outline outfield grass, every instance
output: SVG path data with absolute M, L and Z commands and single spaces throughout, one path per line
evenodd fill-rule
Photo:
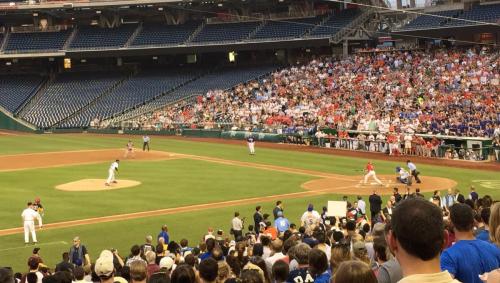
M 63 192 L 52 189 L 55 185 L 85 178 L 105 178 L 109 164 L 105 163 L 0 173 L 0 188 L 2 192 L 0 216 L 0 229 L 21 226 L 20 214 L 27 200 L 31 200 L 36 196 L 41 197 L 47 210 L 44 220 L 48 223 L 66 220 L 133 212 L 203 203 L 293 192 L 299 192 L 301 183 L 314 178 L 306 176 L 184 159 L 160 161 L 122 161 L 119 177 L 141 181 L 142 185 L 138 187 L 106 192 Z M 208 226 L 227 230 L 234 211 L 238 210 L 250 219 L 255 205 L 246 205 L 170 215 L 44 231 L 39 233 L 43 259 L 52 266 L 59 260 L 61 252 L 68 248 L 73 236 L 80 235 L 95 259 L 100 249 L 116 247 L 125 255 L 132 244 L 142 242 L 145 235 L 158 233 L 159 227 L 165 223 L 170 227 L 172 239 L 188 238 L 192 243 L 200 238 Z M 260 148 L 257 143 L 257 156 L 248 156 L 244 141 L 241 145 L 229 145 L 152 137 L 152 148 L 156 150 L 215 157 L 224 159 L 253 162 L 348 175 L 360 175 L 366 159 Z M 129 137 L 81 135 L 27 135 L 23 136 L 0 136 L 0 155 L 39 152 L 112 148 L 123 147 Z M 485 180 L 500 179 L 497 172 L 472 170 L 417 164 L 423 175 L 439 176 L 454 179 L 465 196 L 473 180 Z M 17 270 L 23 271 L 32 247 L 24 248 L 21 234 L 0 237 L 0 266 L 12 266 Z M 308 202 L 314 202 L 318 208 L 325 205 L 327 200 L 340 199 L 339 195 L 327 195 L 285 201 L 286 214 L 292 222 L 297 222 Z M 376 161 L 377 174 L 394 174 L 394 166 L 401 165 L 393 161 Z M 476 185 L 479 195 L 490 194 L 495 200 L 500 198 L 500 187 L 487 188 Z M 265 211 L 270 212 L 274 204 L 265 202 Z M 133 137 L 134 142 L 139 145 L 141 137 Z

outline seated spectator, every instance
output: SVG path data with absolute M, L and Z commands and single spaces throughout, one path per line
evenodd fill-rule
M 394 253 L 401 267 L 404 279 L 398 281 L 402 283 L 413 282 L 429 283 L 434 282 L 459 282 L 453 279 L 449 272 L 440 270 L 440 253 L 445 245 L 443 217 L 441 210 L 430 202 L 421 198 L 411 198 L 401 202 L 394 210 L 388 239 L 389 247 Z M 407 219 L 412 219 L 410 224 Z
M 146 262 L 142 261 L 134 261 L 130 263 L 130 276 L 131 280 L 130 283 L 145 283 L 147 278 L 147 266 Z
M 159 265 L 156 264 L 156 255 L 153 251 L 149 251 L 145 254 L 147 265 L 147 276 L 148 278 L 154 273 L 158 272 L 160 268 Z
M 489 226 L 490 212 L 490 208 L 488 207 L 486 208 L 484 208 L 481 210 L 480 217 L 484 225 L 481 229 L 477 229 L 480 231 L 477 231 L 476 235 L 476 239 L 482 240 L 485 241 L 490 242 L 489 235 Z
M 481 283 L 479 275 L 489 272 L 500 267 L 500 249 L 496 246 L 485 241 L 475 239 L 473 233 L 473 227 L 474 221 L 472 209 L 467 205 L 460 203 L 456 203 L 450 209 L 450 218 L 454 228 L 456 243 L 444 251 L 441 256 L 441 269 L 449 272 L 458 280 L 462 282 L 472 282 Z
M 367 264 L 359 261 L 346 261 L 341 264 L 335 273 L 332 278 L 332 283 L 377 283 L 377 280 L 373 272 Z
M 56 265 L 55 270 L 56 272 L 61 271 L 73 271 L 74 265 L 70 263 L 69 254 L 68 252 L 64 252 L 62 255 L 62 261 Z
M 74 277 L 74 279 L 73 283 L 87 283 L 84 279 L 85 273 L 83 268 L 81 267 L 75 267 L 72 272 Z
M 197 283 L 197 280 L 196 275 L 194 269 L 190 266 L 186 264 L 181 264 L 172 272 L 171 279 L 171 283 Z
M 202 261 L 201 262 L 198 269 L 199 269 L 199 274 L 201 281 L 201 283 L 213 283 L 216 281 L 218 273 L 218 266 L 217 261 L 212 258 L 209 258 Z
M 350 243 L 345 240 L 340 241 L 340 242 L 333 244 L 331 252 L 331 258 L 330 262 L 331 274 L 334 274 L 342 262 L 353 260 L 353 256 L 351 250 Z
M 277 260 L 274 264 L 273 263 L 271 275 L 272 273 L 272 282 L 278 283 L 282 283 L 286 282 L 287 279 L 289 274 L 289 267 L 287 263 L 281 260 Z
M 98 259 L 96 260 L 94 269 L 95 273 L 98 277 L 101 283 L 114 283 L 115 271 L 113 261 L 113 254 L 108 250 L 103 250 L 100 255 Z
M 0 268 L 0 283 L 15 283 L 15 280 L 14 275 L 12 269 L 8 268 Z

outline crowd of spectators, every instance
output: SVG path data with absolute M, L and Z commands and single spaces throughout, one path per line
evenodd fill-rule
M 167 128 L 177 125 L 201 128 L 213 128 L 226 123 L 237 129 L 271 131 L 281 133 L 314 133 L 319 128 L 329 128 L 341 131 L 349 130 L 368 131 L 384 134 L 386 140 L 388 134 L 437 134 L 454 136 L 491 137 L 500 135 L 500 115 L 497 110 L 500 106 L 500 60 L 499 51 L 482 48 L 423 51 L 393 51 L 355 54 L 340 60 L 322 58 L 311 61 L 307 64 L 289 67 L 275 72 L 265 79 L 236 86 L 230 90 L 213 90 L 193 101 L 179 103 L 161 110 L 141 116 L 132 122 L 143 128 L 150 129 Z
M 62 253 L 62 260 L 53 270 L 45 265 L 39 248 L 35 248 L 32 255 L 28 260 L 28 270 L 24 274 L 0 267 L 0 283 L 87 283 L 91 282 L 112 283 L 271 283 L 310 283 L 441 282 L 500 282 L 500 203 L 494 203 L 489 195 L 481 198 L 473 188 L 467 198 L 459 193 L 450 191 L 442 198 L 437 190 L 429 201 L 417 190 L 413 194 L 409 190 L 402 196 L 395 187 L 394 192 L 383 209 L 381 199 L 375 190 L 366 201 L 360 196 L 353 200 L 343 197 L 347 204 L 347 211 L 345 215 L 334 217 L 329 216 L 325 207 L 320 214 L 310 203 L 297 224 L 289 222 L 282 202 L 278 201 L 272 212 L 264 213 L 261 206 L 256 207 L 250 226 L 237 211 L 231 222 L 232 227 L 228 236 L 221 230 L 209 229 L 196 245 L 190 245 L 187 239 L 171 235 L 165 224 L 155 240 L 152 236 L 146 236 L 144 244 L 131 246 L 129 255 L 123 259 L 116 250 L 103 250 L 93 264 L 86 248 L 76 236 L 70 251 Z M 178 243 L 173 238 L 181 238 Z

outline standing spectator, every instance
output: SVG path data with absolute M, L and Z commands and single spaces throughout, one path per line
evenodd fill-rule
M 470 188 L 469 200 L 470 198 L 475 204 L 479 198 L 479 196 L 477 192 L 476 193 L 475 188 L 476 187 L 472 186 Z
M 393 190 L 393 195 L 395 199 L 395 204 L 399 203 L 402 199 L 402 197 L 400 193 L 399 192 L 397 187 L 394 187 Z M 359 208 L 359 203 L 358 206 Z
M 146 263 L 142 258 L 140 252 L 141 254 L 141 250 L 139 246 L 137 245 L 133 245 L 131 248 L 130 252 L 131 252 L 130 256 L 127 259 L 125 263 L 126 266 L 130 266 L 132 262 L 139 261 Z
M 283 212 L 283 206 L 282 201 L 278 201 L 276 202 L 276 206 L 273 210 L 273 214 L 275 221 L 278 217 L 278 213 L 279 211 Z
M 94 269 L 95 273 L 99 278 L 101 283 L 113 283 L 115 282 L 114 278 L 115 274 L 115 271 L 113 261 L 113 254 L 108 250 L 103 250 L 100 255 L 98 259 L 96 260 Z
M 328 271 L 328 260 L 326 254 L 322 250 L 314 248 L 310 251 L 308 259 L 309 265 L 309 271 L 314 279 L 314 283 L 328 283 L 330 279 L 330 275 Z
M 171 283 L 194 283 L 198 282 L 198 281 L 197 277 L 193 268 L 187 264 L 181 264 L 172 272 L 171 281 Z
M 411 176 L 415 178 L 416 182 L 417 183 L 421 183 L 421 181 L 418 175 L 421 173 L 419 172 L 418 171 L 416 165 L 409 160 L 407 160 L 407 164 L 408 168 L 410 171 Z M 411 182 L 410 183 L 411 185 Z
M 374 188 L 372 196 L 370 194 L 369 201 L 370 206 L 371 220 L 373 226 L 375 223 L 380 222 L 379 216 L 381 216 L 379 214 L 381 210 L 382 200 L 380 196 L 378 195 L 376 190 Z
M 282 283 L 286 282 L 287 279 L 289 274 L 289 265 L 285 262 L 282 260 L 277 260 L 272 267 L 272 277 L 273 281 L 272 282 L 278 283 Z
M 450 218 L 452 223 L 456 241 L 454 245 L 444 251 L 441 256 L 441 268 L 448 271 L 457 279 L 462 282 L 481 283 L 479 275 L 493 270 L 500 267 L 500 249 L 494 245 L 481 240 L 476 240 L 473 235 L 473 227 L 474 221 L 472 209 L 467 205 L 459 203 L 453 205 L 450 209 Z
M 271 244 L 272 256 L 269 257 L 265 259 L 267 269 L 269 274 L 273 273 L 272 272 L 273 265 L 278 261 L 282 260 L 285 256 L 282 251 L 283 246 L 283 242 L 279 239 L 277 239 L 271 242 Z
M 385 222 L 390 222 L 392 217 L 393 211 L 392 202 L 389 200 L 388 199 L 386 207 L 382 210 L 382 214 Z
M 55 270 L 55 272 L 62 271 L 73 271 L 74 266 L 70 263 L 70 259 L 69 254 L 68 252 L 64 252 L 62 255 L 62 261 L 56 265 Z
M 149 251 L 154 251 L 155 249 L 155 248 L 152 243 L 153 237 L 151 235 L 147 235 L 145 239 L 146 243 L 141 246 L 141 254 L 144 255 Z
M 333 277 L 332 283 L 377 283 L 377 280 L 373 272 L 369 266 L 365 263 L 360 261 L 347 261 L 340 264 L 339 269 L 335 273 Z
M 321 221 L 321 217 L 319 213 L 315 210 L 313 204 L 309 204 L 306 212 L 304 212 L 301 218 L 301 225 L 312 230 L 319 225 Z
M 169 238 L 168 229 L 167 225 L 163 225 L 161 228 L 161 231 L 157 237 L 157 239 L 162 238 L 164 239 L 164 242 L 167 246 L 169 243 Z
M 37 283 L 42 283 L 43 276 L 42 272 L 39 271 L 39 267 L 40 263 L 39 258 L 33 257 L 31 257 L 28 261 L 29 273 L 33 273 L 36 274 L 37 280 L 38 278 Z M 26 280 L 22 280 L 23 283 Z M 25 278 L 26 277 L 22 278 L 25 279 Z
M 150 278 L 152 274 L 158 272 L 160 268 L 159 265 L 156 264 L 156 256 L 155 252 L 151 251 L 148 251 L 145 255 L 147 263 L 147 277 Z
M 293 248 L 293 258 L 297 261 L 298 265 L 297 269 L 290 271 L 287 281 L 291 283 L 300 282 L 312 282 L 313 278 L 309 272 L 309 262 L 308 264 L 309 253 L 311 249 L 310 246 L 304 243 L 301 243 Z
M 232 220 L 232 232 L 234 237 L 236 241 L 238 241 L 240 240 L 242 236 L 243 224 L 243 220 L 238 217 L 240 216 L 239 212 L 235 212 L 234 214 L 234 218 Z
M 413 198 L 401 202 L 394 210 L 391 222 L 391 231 L 389 232 L 388 243 L 390 248 L 394 253 L 397 260 L 401 266 L 404 278 L 398 282 L 404 283 L 413 282 L 425 283 L 442 282 L 456 282 L 447 271 L 441 272 L 439 264 L 440 260 L 439 255 L 445 245 L 443 217 L 441 210 L 433 204 L 421 198 Z M 411 218 L 411 222 L 407 221 Z
M 481 209 L 480 215 L 481 219 L 484 224 L 484 228 L 483 226 L 482 229 L 477 229 L 479 230 L 477 234 L 476 232 L 476 239 L 482 240 L 485 241 L 490 242 L 489 233 L 489 227 L 490 211 L 491 211 L 489 207 L 488 207 Z
M 465 197 L 461 194 L 459 189 L 457 188 L 456 187 L 454 191 L 455 197 L 455 203 L 462 203 L 462 205 L 465 201 Z
M 256 207 L 256 210 L 253 216 L 254 222 L 254 229 L 256 234 L 259 234 L 260 221 L 261 223 L 263 219 L 263 216 L 261 211 L 261 207 L 260 205 Z
M 357 203 L 358 201 L 357 207 L 359 211 L 360 211 L 363 216 L 366 215 L 366 204 L 364 200 L 363 200 L 361 196 L 358 195 L 357 198 Z
M 201 281 L 200 283 L 211 283 L 215 282 L 216 279 L 218 274 L 218 265 L 216 261 L 212 258 L 208 258 L 208 259 L 202 261 L 199 266 L 199 274 Z
M 73 239 L 73 244 L 69 252 L 69 256 L 71 263 L 75 265 L 76 266 L 81 266 L 90 265 L 91 263 L 89 255 L 85 246 L 81 244 L 81 240 L 78 236 Z
M 449 188 L 446 195 L 444 197 L 444 208 L 445 206 L 448 210 L 455 202 L 455 197 L 453 193 L 451 188 Z
M 274 223 L 276 228 L 280 234 L 283 233 L 289 229 L 290 225 L 289 220 L 282 215 L 284 214 L 280 211 L 278 214 L 278 218 L 274 221 L 276 222 Z

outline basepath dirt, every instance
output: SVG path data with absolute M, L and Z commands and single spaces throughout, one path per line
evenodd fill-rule
M 362 176 L 350 176 L 264 164 L 221 159 L 219 158 L 172 153 L 157 151 L 137 152 L 134 157 L 129 160 L 167 160 L 184 158 L 233 166 L 238 166 L 316 177 L 319 179 L 306 182 L 302 186 L 305 190 L 301 192 L 283 194 L 237 200 L 217 202 L 164 209 L 116 215 L 46 224 L 43 229 L 51 229 L 140 218 L 216 208 L 251 204 L 271 201 L 333 193 L 364 195 L 370 195 L 376 188 L 380 194 L 390 194 L 394 186 L 402 187 L 394 182 L 394 176 L 380 176 L 385 185 L 380 187 L 371 180 L 365 185 L 360 183 Z M 124 151 L 120 149 L 108 149 L 106 150 L 90 150 L 42 153 L 10 155 L 0 156 L 0 171 L 26 170 L 36 168 L 47 168 L 85 164 L 98 163 L 123 157 Z M 424 183 L 418 185 L 422 192 L 438 189 L 442 190 L 456 186 L 456 182 L 451 179 L 422 176 Z M 85 190 L 104 191 L 102 180 L 86 182 L 84 186 L 94 186 Z M 23 232 L 22 227 L 0 230 L 0 236 L 14 234 Z M 81 187 L 79 185 L 72 189 L 76 190 Z

